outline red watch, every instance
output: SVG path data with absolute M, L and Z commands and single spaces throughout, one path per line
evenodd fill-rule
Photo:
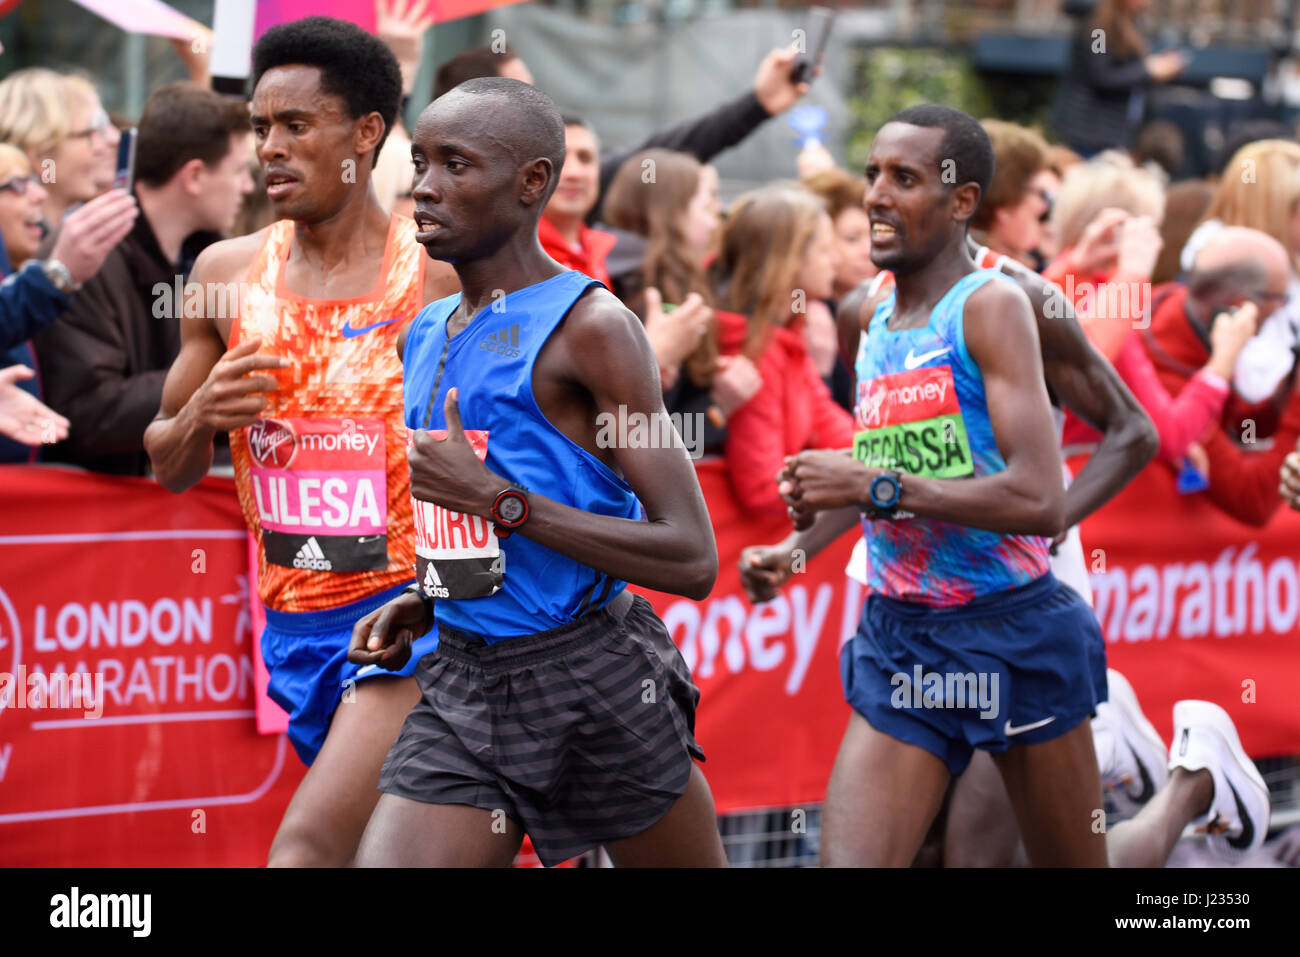
M 530 514 L 530 508 L 526 489 L 512 482 L 507 488 L 497 494 L 490 509 L 490 515 L 493 521 L 495 534 L 501 538 L 505 538 L 525 524 Z

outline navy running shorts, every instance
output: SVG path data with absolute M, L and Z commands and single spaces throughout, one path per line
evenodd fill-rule
M 841 650 L 841 675 L 847 701 L 874 729 L 937 755 L 955 777 L 965 770 L 976 748 L 1000 754 L 1015 745 L 1043 743 L 1066 733 L 1091 716 L 1096 705 L 1107 697 L 1105 644 L 1094 613 L 1073 589 L 1059 582 L 1050 571 L 1034 581 L 951 608 L 937 608 L 873 594 L 866 600 L 857 633 Z

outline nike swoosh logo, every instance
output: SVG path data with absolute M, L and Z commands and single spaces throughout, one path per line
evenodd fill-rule
M 1042 727 L 1056 720 L 1056 716 L 1050 716 L 1039 721 L 1013 728 L 1009 719 L 1006 723 L 1004 730 L 1005 735 L 1009 737 L 1028 731 Z
M 355 338 L 380 327 L 396 322 L 401 321 L 401 317 L 379 322 L 359 328 L 355 328 L 345 324 L 342 328 L 342 335 L 346 338 Z
M 911 348 L 904 360 L 905 369 L 909 370 L 914 370 L 926 362 L 934 358 L 944 355 L 950 351 L 952 347 L 947 347 L 940 349 L 925 353 L 919 356 L 915 356 Z
M 1140 759 L 1135 761 L 1137 766 L 1142 785 L 1142 789 L 1138 794 L 1134 795 L 1130 793 L 1128 795 L 1131 800 L 1138 804 L 1145 804 L 1154 794 L 1156 790 L 1152 779 L 1146 767 Z
M 1237 838 L 1227 837 L 1227 843 L 1234 848 L 1240 850 L 1248 849 L 1253 841 L 1255 833 L 1254 825 L 1248 812 L 1240 796 L 1231 782 L 1227 781 L 1238 810 L 1239 817 L 1242 822 L 1241 834 Z

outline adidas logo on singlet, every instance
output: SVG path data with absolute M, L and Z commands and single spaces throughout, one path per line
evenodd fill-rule
M 519 342 L 519 324 L 513 324 L 509 327 L 488 335 L 480 342 L 480 348 L 507 358 L 514 358 L 520 355 L 518 348 Z
M 293 567 L 301 569 L 317 571 L 332 571 L 332 564 L 324 555 L 315 537 L 311 536 L 298 551 L 293 560 Z
M 434 564 L 430 562 L 426 567 L 426 573 L 424 577 L 423 587 L 426 594 L 433 598 L 445 598 L 449 597 L 449 591 L 443 584 Z

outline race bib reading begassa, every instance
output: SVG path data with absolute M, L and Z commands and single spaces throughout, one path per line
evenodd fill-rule
M 956 478 L 973 474 L 974 466 L 967 434 L 950 366 L 940 366 L 884 375 L 859 384 L 854 455 L 870 467 L 896 469 L 914 475 L 938 478 Z
M 385 465 L 385 427 L 383 419 L 297 418 L 261 418 L 247 429 L 252 489 L 260 518 L 266 561 L 285 567 L 324 572 L 374 571 L 387 569 L 387 479 Z

